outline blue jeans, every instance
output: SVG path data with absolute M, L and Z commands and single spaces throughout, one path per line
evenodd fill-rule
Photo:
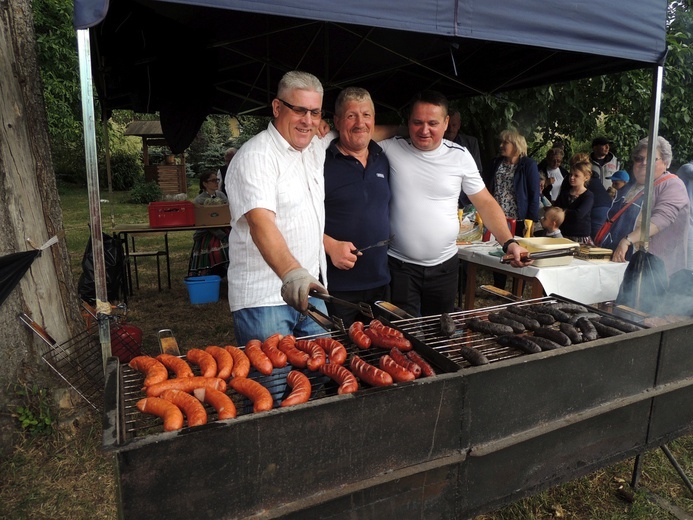
M 233 312 L 235 337 L 239 346 L 243 347 L 252 339 L 264 340 L 276 333 L 300 337 L 324 333 L 324 329 L 308 316 L 304 315 L 287 305 L 277 306 L 246 308 Z M 274 369 L 271 375 L 262 375 L 252 367 L 249 377 L 256 380 L 269 390 L 274 400 L 274 406 L 277 407 L 284 398 L 287 390 L 286 377 L 293 367 L 288 364 L 285 368 Z M 327 314 L 325 302 L 314 298 L 309 298 L 309 302 L 322 312 Z M 244 408 L 244 414 L 253 411 L 249 405 Z

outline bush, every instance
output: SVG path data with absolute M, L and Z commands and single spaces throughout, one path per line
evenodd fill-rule
M 156 182 L 152 181 L 148 182 L 138 179 L 130 192 L 128 202 L 136 204 L 147 204 L 151 202 L 159 201 L 162 197 L 162 191 Z
M 143 174 L 143 165 L 139 154 L 130 153 L 123 151 L 115 152 L 111 157 L 111 166 L 112 186 L 113 190 L 120 191 L 126 191 L 132 189 L 137 180 L 142 178 Z M 106 173 L 104 170 L 103 175 L 104 185 L 107 184 Z

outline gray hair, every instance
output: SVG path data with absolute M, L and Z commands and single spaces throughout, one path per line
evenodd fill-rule
M 339 115 L 343 114 L 344 105 L 351 101 L 361 102 L 368 101 L 373 107 L 373 102 L 369 92 L 365 89 L 358 87 L 347 87 L 340 92 L 335 103 L 335 114 Z
M 313 91 L 323 95 L 323 88 L 321 82 L 313 75 L 309 73 L 300 71 L 288 71 L 279 82 L 277 96 L 279 98 L 283 98 L 290 92 L 294 90 L 300 90 Z
M 658 135 L 657 140 L 657 148 L 666 167 L 668 169 L 673 158 L 673 152 L 670 143 L 664 138 Z M 640 140 L 632 152 L 631 157 L 634 157 L 643 151 L 647 151 L 649 140 L 647 137 Z

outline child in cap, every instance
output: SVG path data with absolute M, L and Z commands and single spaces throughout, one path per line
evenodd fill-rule
M 535 236 L 539 237 L 540 236 L 551 238 L 564 238 L 559 228 L 564 221 L 565 217 L 565 210 L 556 206 L 551 206 L 544 209 L 544 214 L 541 218 L 541 224 L 543 229 L 536 232 Z
M 628 183 L 630 178 L 628 173 L 624 170 L 617 170 L 611 177 L 611 186 L 607 189 L 607 193 L 611 196 L 612 199 L 615 198 L 616 192 Z

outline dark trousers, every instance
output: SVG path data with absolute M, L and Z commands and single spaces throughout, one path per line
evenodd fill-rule
M 371 289 L 356 291 L 338 291 L 328 290 L 331 296 L 354 303 L 368 303 L 373 309 L 373 313 L 377 318 L 379 310 L 374 307 L 373 303 L 377 301 L 390 301 L 390 285 L 385 285 L 380 287 Z M 336 316 L 342 319 L 345 327 L 348 327 L 356 321 L 360 321 L 366 324 L 370 322 L 371 318 L 361 314 L 359 310 L 345 306 L 326 302 L 330 316 Z
M 450 259 L 436 266 L 426 267 L 401 261 L 390 257 L 389 264 L 391 279 L 391 293 L 392 303 L 414 316 L 424 316 L 440 314 L 453 311 L 458 288 L 459 260 L 456 255 Z

